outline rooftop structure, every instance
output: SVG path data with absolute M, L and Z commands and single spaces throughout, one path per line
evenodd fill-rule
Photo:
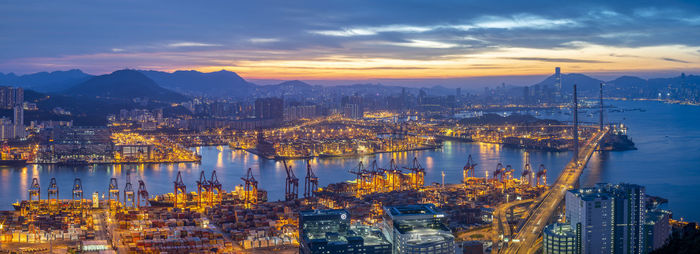
M 383 232 L 393 245 L 394 253 L 455 253 L 454 237 L 445 223 L 445 214 L 437 211 L 434 205 L 430 204 L 417 204 L 415 205 L 393 206 L 383 208 L 385 212 L 383 224 Z
M 336 209 L 334 210 L 319 210 L 301 211 L 299 215 L 300 253 L 308 254 L 315 253 L 391 253 L 391 246 L 381 233 L 379 229 L 367 226 L 351 226 L 349 212 L 343 209 Z

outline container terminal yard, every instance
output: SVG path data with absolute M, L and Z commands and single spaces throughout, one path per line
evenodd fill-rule
M 463 169 L 462 184 L 435 183 L 428 185 L 424 182 L 425 171 L 416 158 L 411 165 L 379 165 L 375 162 L 361 162 L 347 173 L 352 180 L 323 187 L 318 186 L 318 177 L 307 163 L 306 176 L 295 176 L 288 166 L 284 201 L 267 202 L 265 192 L 257 188 L 257 180 L 249 171 L 233 189 L 226 190 L 227 183 L 219 182 L 215 170 L 208 174 L 202 171 L 195 190 L 187 190 L 179 173 L 173 181 L 173 192 L 150 196 L 145 181 L 132 181 L 128 172 L 125 180 L 113 178 L 104 183 L 110 187 L 108 193 L 82 193 L 81 179 L 75 179 L 68 191 L 72 193 L 72 199 L 62 200 L 57 198 L 60 187 L 67 185 L 53 180 L 42 186 L 36 179 L 27 191 L 30 198 L 15 204 L 16 211 L 2 211 L 0 234 L 3 249 L 30 251 L 30 247 L 36 250 L 94 251 L 110 249 L 134 253 L 161 251 L 179 253 L 210 251 L 225 253 L 267 250 L 285 250 L 293 252 L 299 247 L 299 224 L 298 211 L 318 209 L 347 209 L 356 225 L 374 225 L 382 221 L 383 207 L 406 204 L 432 204 L 448 215 L 450 228 L 458 235 L 462 231 L 490 225 L 482 219 L 490 218 L 498 205 L 518 200 L 531 200 L 547 190 L 546 168 L 542 165 L 517 170 L 508 165 L 501 164 L 485 177 L 477 177 L 474 173 L 478 164 L 469 157 Z

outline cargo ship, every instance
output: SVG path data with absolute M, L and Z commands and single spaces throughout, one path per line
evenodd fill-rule
M 22 166 L 27 164 L 27 160 L 25 159 L 7 159 L 5 160 L 0 160 L 0 166 Z

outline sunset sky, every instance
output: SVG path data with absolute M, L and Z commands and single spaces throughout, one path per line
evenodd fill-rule
M 91 74 L 102 74 L 125 68 L 162 70 L 167 71 L 190 69 L 208 72 L 224 69 L 236 72 L 249 79 L 361 80 L 366 79 L 443 79 L 486 76 L 539 75 L 552 73 L 554 66 L 561 66 L 564 71 L 597 74 L 622 74 L 655 75 L 659 73 L 698 72 L 700 68 L 700 4 L 696 1 L 657 1 L 656 5 L 635 1 L 480 1 L 318 1 L 144 1 L 1 1 L 0 9 L 0 72 L 28 73 L 79 68 Z

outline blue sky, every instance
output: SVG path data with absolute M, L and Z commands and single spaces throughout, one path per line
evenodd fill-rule
M 26 73 L 78 68 L 93 74 L 108 73 L 117 69 L 128 68 L 161 70 L 194 69 L 202 71 L 231 70 L 251 79 L 353 80 L 440 79 L 458 80 L 484 76 L 541 75 L 551 73 L 555 66 L 561 66 L 565 72 L 581 72 L 604 76 L 626 73 L 651 76 L 700 70 L 700 3 L 696 1 L 422 1 L 206 1 L 53 1 L 4 1 L 0 6 L 0 72 Z

